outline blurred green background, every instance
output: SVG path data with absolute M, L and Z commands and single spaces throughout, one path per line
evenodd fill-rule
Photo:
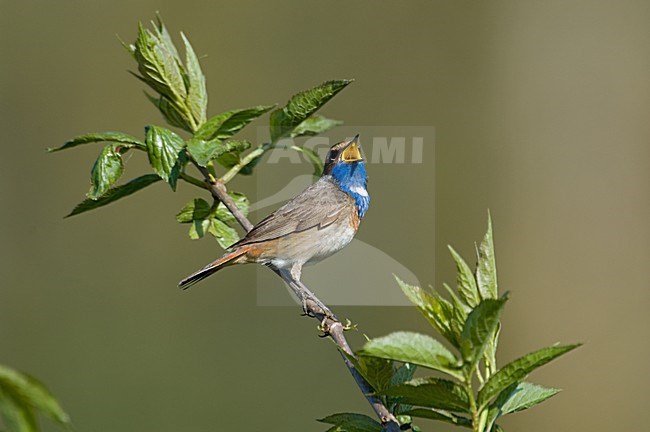
M 566 389 L 544 405 L 504 421 L 505 430 L 548 431 L 643 430 L 650 421 L 647 391 L 650 380 L 649 307 L 650 216 L 650 3 L 643 1 L 494 1 L 322 2 L 24 1 L 0 1 L 0 123 L 2 134 L 0 229 L 0 362 L 28 371 L 47 383 L 71 414 L 77 431 L 104 431 L 325 430 L 313 420 L 338 411 L 369 411 L 330 342 L 316 338 L 315 322 L 299 317 L 297 307 L 256 307 L 255 270 L 249 266 L 226 271 L 185 294 L 175 288 L 176 281 L 220 253 L 214 241 L 191 242 L 173 216 L 196 193 L 184 185 L 173 195 L 163 183 L 107 208 L 65 220 L 61 219 L 87 192 L 89 170 L 100 148 L 94 145 L 50 156 L 44 150 L 82 133 L 118 129 L 142 137 L 143 124 L 164 122 L 141 93 L 144 86 L 125 72 L 134 65 L 115 37 L 133 41 L 138 20 L 149 21 L 158 9 L 174 35 L 183 30 L 201 55 L 211 100 L 210 115 L 231 108 L 286 101 L 289 95 L 327 79 L 352 77 L 357 80 L 322 111 L 353 126 L 435 126 L 435 160 L 426 170 L 371 166 L 372 205 L 358 238 L 389 254 L 410 269 L 424 285 L 454 281 L 454 269 L 445 247 L 450 242 L 468 258 L 485 230 L 486 208 L 492 209 L 501 289 L 512 291 L 501 334 L 500 363 L 552 342 L 587 342 L 583 348 L 531 375 L 531 381 Z M 399 329 L 429 331 L 415 310 L 404 307 L 338 307 L 336 312 L 355 321 L 371 337 Z M 127 176 L 136 176 L 146 165 L 138 156 L 126 163 Z M 256 196 L 255 178 L 238 179 L 236 188 Z M 449 426 L 424 423 L 425 430 L 447 431 Z M 357 348 L 362 342 L 361 332 L 350 336 Z M 382 277 L 386 286 L 395 285 L 389 272 Z M 278 280 L 269 289 L 284 290 Z M 256 139 L 253 127 L 245 137 Z

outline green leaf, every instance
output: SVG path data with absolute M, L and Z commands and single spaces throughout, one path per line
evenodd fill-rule
M 113 145 L 109 145 L 104 147 L 94 164 L 91 171 L 91 188 L 87 195 L 90 199 L 96 200 L 107 192 L 112 185 L 120 178 L 123 172 L 123 162 L 119 150 Z
M 471 419 L 451 413 L 447 411 L 436 409 L 418 408 L 414 408 L 403 413 L 403 414 L 421 418 L 441 421 L 463 427 L 472 428 L 472 423 Z
M 561 391 L 560 389 L 548 388 L 530 383 L 526 382 L 512 385 L 502 391 L 498 396 L 494 403 L 489 410 L 497 410 L 497 417 L 500 416 L 524 410 L 543 402 Z
M 400 385 L 389 388 L 380 393 L 389 396 L 396 397 L 400 397 L 401 402 L 413 405 L 435 408 L 460 412 L 469 412 L 470 408 L 469 401 L 469 396 L 466 390 L 461 386 L 451 381 L 433 377 L 428 378 L 416 379 Z
M 213 235 L 219 244 L 222 248 L 226 249 L 236 242 L 240 239 L 239 235 L 235 229 L 229 226 L 221 220 L 217 219 L 210 219 L 210 223 L 208 228 L 208 232 Z
M 333 97 L 349 84 L 353 81 L 349 80 L 336 80 L 334 81 L 328 81 L 311 89 L 301 92 L 293 96 L 283 108 L 273 111 L 270 118 L 270 132 L 272 143 L 283 137 L 290 136 L 298 126 L 311 116 Z
M 313 115 L 295 127 L 290 136 L 292 137 L 309 136 L 313 136 L 321 134 L 335 127 L 343 124 L 342 121 L 330 119 L 319 115 Z
M 356 358 L 354 363 L 356 368 L 376 392 L 381 392 L 390 386 L 393 373 L 393 364 L 390 360 L 374 357 L 365 357 L 361 356 Z
M 570 351 L 582 344 L 575 344 L 571 345 L 547 347 L 528 354 L 508 364 L 493 374 L 480 390 L 478 396 L 478 405 L 481 409 L 492 399 L 505 389 L 513 384 L 521 381 L 531 372 L 537 368 Z
M 237 163 L 239 160 L 238 154 L 251 147 L 250 141 L 242 140 L 231 140 L 224 142 L 216 138 L 210 141 L 206 141 L 196 138 L 191 138 L 187 144 L 187 148 L 190 154 L 197 163 L 202 166 L 206 166 L 210 161 L 218 158 L 227 153 L 233 153 L 237 158 Z
M 450 321 L 451 330 L 456 342 L 451 341 L 456 347 L 460 347 L 461 336 L 463 328 L 468 316 L 472 309 L 464 303 L 446 283 L 442 285 L 449 294 L 451 301 L 449 306 L 445 306 L 445 313 L 451 316 Z
M 4 389 L 0 385 L 0 416 L 8 432 L 34 432 L 38 431 L 38 427 L 35 416 L 31 407 L 22 400 L 10 389 Z
M 190 227 L 188 234 L 191 240 L 196 240 L 203 237 L 207 233 L 211 223 L 211 219 L 203 219 L 197 220 L 192 221 L 192 225 Z
M 471 373 L 481 357 L 488 343 L 493 337 L 499 323 L 499 318 L 507 297 L 497 300 L 484 300 L 476 307 L 472 311 L 469 315 L 465 323 L 461 337 L 461 351 L 463 358 Z
M 439 342 L 429 336 L 411 332 L 397 332 L 389 335 L 371 340 L 366 343 L 358 355 L 378 357 L 403 362 L 407 362 L 443 372 L 462 380 L 462 375 L 458 369 L 458 362 L 452 353 Z
M 183 70 L 176 50 L 163 24 L 160 20 L 154 34 L 139 23 L 138 36 L 134 44 L 134 56 L 138 64 L 138 69 L 141 74 L 140 78 L 153 89 L 162 95 L 166 96 L 174 105 L 179 105 L 185 101 L 187 94 Z
M 175 166 L 183 149 L 184 145 L 182 138 L 175 133 L 165 128 L 154 126 L 146 126 L 146 145 L 150 163 L 155 172 L 175 190 L 175 178 L 172 174 L 172 170 Z
M 176 216 L 176 220 L 181 223 L 189 223 L 198 220 L 204 219 L 209 215 L 211 208 L 210 204 L 204 200 L 200 198 L 196 198 L 185 205 L 181 210 Z
M 160 15 L 156 11 L 156 21 L 151 23 L 157 38 L 165 47 L 176 59 L 180 59 L 178 53 L 169 33 L 164 25 L 164 23 Z
M 168 183 L 173 191 L 177 190 L 176 189 L 177 183 L 180 176 L 185 166 L 189 161 L 187 154 L 188 153 L 184 151 L 179 152 L 179 156 L 170 173 Z
M 157 107 L 167 122 L 171 125 L 191 132 L 192 130 L 187 118 L 166 96 L 154 97 L 145 92 L 145 95 L 153 105 Z
M 69 416 L 65 413 L 56 399 L 46 387 L 38 380 L 26 374 L 14 370 L 5 366 L 0 365 L 0 392 L 3 396 L 8 394 L 21 404 L 30 406 L 42 412 L 49 417 L 60 424 L 67 426 L 70 422 Z
M 396 386 L 401 384 L 412 379 L 416 369 L 416 366 L 409 363 L 405 363 L 395 370 L 391 379 L 390 384 L 392 386 Z
M 197 125 L 202 125 L 206 120 L 207 103 L 208 99 L 206 88 L 205 77 L 202 72 L 198 58 L 185 34 L 181 32 L 181 36 L 185 47 L 187 74 L 189 87 L 187 97 L 186 104 L 190 111 Z
M 248 214 L 250 206 L 250 202 L 248 198 L 243 193 L 237 192 L 228 192 L 228 195 L 232 198 L 236 205 L 242 212 L 246 217 Z M 229 223 L 236 223 L 237 221 L 230 211 L 226 208 L 224 204 L 220 202 L 217 207 L 215 214 L 216 218 L 224 222 Z
M 481 299 L 475 280 L 474 275 L 469 266 L 457 252 L 452 247 L 448 245 L 448 247 L 457 265 L 457 276 L 458 292 L 466 304 L 472 307 L 478 305 Z
M 194 136 L 196 138 L 208 141 L 215 139 L 224 140 L 232 136 L 252 121 L 264 114 L 274 107 L 274 105 L 266 106 L 261 105 L 253 107 L 228 111 L 217 115 L 211 118 L 197 130 Z
M 478 287 L 480 294 L 483 299 L 495 299 L 498 297 L 496 264 L 494 251 L 491 216 L 488 211 L 488 225 L 486 233 L 478 249 L 478 262 L 476 274 L 476 279 L 478 283 Z
M 457 347 L 459 346 L 458 339 L 452 328 L 454 317 L 454 309 L 452 304 L 442 297 L 433 295 L 419 287 L 407 284 L 395 276 L 396 279 L 402 290 L 412 303 L 416 305 L 418 309 L 427 320 L 440 334 Z M 462 326 L 461 322 L 458 326 Z
M 132 180 L 126 184 L 109 189 L 106 193 L 96 200 L 86 199 L 75 207 L 70 214 L 67 215 L 66 218 L 72 216 L 91 210 L 107 205 L 122 198 L 132 194 L 160 180 L 159 176 L 155 174 L 147 174 Z
M 338 432 L 380 432 L 383 430 L 380 423 L 366 415 L 353 413 L 337 413 L 318 420 L 319 422 L 333 425 L 337 427 L 332 429 Z
M 92 133 L 78 136 L 68 141 L 62 146 L 58 148 L 47 148 L 48 152 L 54 152 L 75 147 L 82 144 L 100 142 L 115 142 L 124 144 L 126 148 L 135 147 L 145 149 L 145 144 L 136 138 L 130 135 L 120 132 L 108 131 L 104 132 Z

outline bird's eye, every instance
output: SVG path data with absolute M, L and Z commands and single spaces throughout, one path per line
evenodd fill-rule
M 340 151 L 336 150 L 332 150 L 330 153 L 330 155 L 329 160 L 332 161 L 336 160 L 338 158 Z

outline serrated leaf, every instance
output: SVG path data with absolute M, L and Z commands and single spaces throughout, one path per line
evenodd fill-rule
M 251 144 L 245 140 L 231 140 L 224 142 L 216 138 L 210 141 L 206 141 L 196 138 L 191 138 L 187 144 L 187 149 L 194 160 L 201 166 L 206 166 L 210 161 L 218 158 L 225 154 L 230 153 L 234 154 L 239 162 L 238 154 L 250 148 Z
M 185 34 L 181 32 L 181 36 L 185 47 L 187 74 L 189 85 L 186 104 L 194 118 L 197 125 L 202 125 L 206 120 L 206 114 L 208 98 L 206 88 L 205 77 L 202 72 L 198 58 Z
M 463 328 L 468 316 L 472 309 L 459 299 L 455 292 L 445 283 L 442 285 L 449 294 L 451 301 L 448 306 L 445 301 L 445 313 L 451 317 L 450 322 L 451 331 L 456 341 L 453 346 L 460 347 L 461 336 Z
M 560 389 L 549 388 L 526 382 L 512 385 L 501 392 L 489 409 L 499 411 L 496 417 L 524 410 L 543 402 L 561 391 Z
M 468 316 L 461 335 L 461 352 L 465 363 L 472 373 L 474 368 L 480 359 L 489 341 L 494 337 L 494 333 L 499 323 L 499 317 L 507 299 L 506 297 L 496 300 L 489 299 L 483 301 L 477 306 L 472 311 Z
M 414 365 L 409 363 L 405 363 L 395 370 L 391 379 L 390 384 L 392 386 L 396 386 L 412 379 L 415 371 L 418 368 Z
M 488 225 L 486 233 L 478 249 L 478 263 L 476 273 L 476 278 L 478 285 L 478 289 L 482 299 L 496 299 L 498 296 L 496 263 L 494 251 L 491 216 L 488 212 Z
M 0 365 L 0 392 L 4 395 L 11 394 L 13 398 L 21 404 L 32 407 L 40 411 L 58 423 L 64 425 L 68 425 L 70 421 L 69 417 L 64 411 L 57 400 L 45 386 L 38 380 L 28 375 L 4 366 Z
M 252 121 L 264 114 L 274 107 L 274 105 L 268 106 L 261 105 L 253 107 L 228 111 L 217 115 L 211 118 L 198 129 L 195 134 L 195 138 L 201 139 L 207 141 L 215 139 L 224 140 L 232 136 Z
M 273 111 L 270 118 L 270 132 L 272 143 L 283 137 L 290 136 L 297 127 L 312 115 L 333 97 L 349 84 L 353 81 L 350 80 L 336 80 L 325 82 L 311 89 L 299 93 L 293 96 L 283 108 Z
M 192 221 L 192 225 L 190 227 L 188 234 L 191 240 L 196 240 L 204 237 L 210 227 L 211 223 L 211 219 L 203 219 L 201 220 L 196 220 Z
M 331 119 L 318 115 L 313 115 L 295 127 L 290 136 L 292 137 L 309 136 L 313 136 L 321 134 L 335 127 L 343 124 L 343 121 Z
M 454 382 L 434 377 L 429 378 L 415 379 L 400 385 L 389 388 L 380 393 L 389 396 L 396 397 L 400 397 L 401 401 L 408 404 L 441 409 L 459 412 L 469 412 L 470 407 L 469 402 L 469 396 L 466 390 L 462 387 Z
M 181 223 L 189 223 L 198 220 L 204 219 L 209 215 L 211 208 L 210 204 L 206 201 L 200 198 L 196 198 L 186 204 L 176 216 L 176 220 Z
M 492 375 L 479 391 L 477 403 L 481 409 L 492 399 L 505 389 L 515 383 L 522 381 L 530 372 L 560 356 L 580 346 L 580 344 L 574 344 L 572 345 L 547 347 L 528 354 L 507 364 Z
M 120 153 L 113 144 L 104 147 L 94 164 L 91 171 L 91 188 L 87 195 L 88 198 L 95 200 L 106 193 L 109 189 L 121 176 L 123 172 L 123 162 Z
M 161 21 L 159 21 L 160 28 L 155 28 L 155 35 L 139 23 L 138 36 L 134 44 L 135 48 L 134 53 L 142 80 L 159 93 L 166 96 L 174 104 L 179 104 L 184 102 L 187 96 L 184 78 L 184 73 L 176 50 L 168 34 Z
M 311 163 L 314 169 L 313 175 L 316 177 L 320 177 L 323 172 L 324 166 L 323 162 L 318 154 L 313 150 L 308 148 L 297 146 L 293 146 L 290 148 L 304 154 Z
M 109 189 L 106 193 L 96 200 L 86 199 L 75 207 L 70 214 L 67 215 L 66 218 L 72 216 L 91 210 L 107 205 L 122 198 L 132 194 L 160 180 L 159 176 L 155 174 L 147 174 L 132 180 L 126 184 Z
M 245 216 L 247 216 L 249 211 L 250 206 L 250 202 L 248 198 L 243 193 L 237 192 L 228 192 L 228 194 L 232 199 Z M 236 223 L 237 221 L 230 211 L 227 209 L 223 203 L 219 203 L 216 210 L 215 214 L 216 218 L 226 223 Z
M 421 366 L 446 373 L 459 379 L 462 379 L 462 375 L 457 367 L 458 362 L 454 355 L 439 342 L 429 336 L 411 332 L 397 332 L 386 336 L 370 340 L 364 346 L 358 355 L 378 357 L 402 362 L 415 364 Z
M 168 31 L 165 26 L 163 21 L 160 15 L 156 11 L 156 18 L 155 22 L 151 22 L 152 26 L 157 37 L 165 46 L 166 49 L 172 54 L 175 59 L 180 59 L 179 55 Z
M 380 432 L 383 430 L 380 423 L 366 415 L 353 413 L 337 413 L 318 420 L 319 422 L 333 425 L 338 428 L 333 430 L 340 432 Z
M 407 284 L 395 276 L 399 286 L 412 303 L 416 305 L 418 309 L 427 320 L 438 332 L 455 346 L 459 346 L 457 338 L 452 328 L 452 324 L 454 317 L 453 306 L 445 299 L 439 296 L 435 296 L 419 287 Z
M 178 178 L 179 178 L 184 167 L 189 161 L 186 151 L 181 151 L 178 158 L 171 171 L 169 176 L 168 183 L 172 190 L 175 191 L 177 186 Z
M 422 408 L 415 408 L 404 412 L 403 414 L 412 416 L 422 418 L 440 421 L 468 428 L 472 428 L 472 423 L 471 419 L 451 413 L 445 410 Z
M 183 150 L 184 144 L 182 138 L 175 133 L 165 128 L 154 126 L 146 126 L 146 139 L 145 141 L 150 164 L 156 173 L 173 187 L 175 178 L 172 174 L 172 170 L 175 166 Z
M 236 242 L 240 239 L 239 235 L 236 230 L 225 223 L 218 219 L 210 219 L 210 223 L 208 228 L 208 232 L 213 235 L 219 244 L 222 248 L 226 249 Z
M 171 125 L 185 130 L 191 132 L 192 130 L 189 120 L 186 115 L 165 96 L 163 95 L 157 98 L 152 96 L 145 92 L 145 95 L 153 105 L 157 107 L 167 122 Z
M 361 374 L 376 392 L 381 392 L 390 386 L 391 379 L 393 375 L 393 364 L 390 360 L 374 357 L 365 357 L 361 356 L 356 358 L 355 366 Z
M 100 132 L 87 134 L 78 136 L 68 141 L 62 146 L 58 148 L 47 148 L 48 152 L 54 152 L 75 147 L 82 144 L 100 142 L 115 142 L 124 144 L 124 147 L 137 147 L 143 149 L 146 147 L 143 142 L 132 136 L 121 132 L 109 131 L 105 132 Z
M 31 407 L 18 398 L 14 393 L 8 389 L 3 389 L 0 385 L 0 418 L 3 422 L 8 432 L 36 432 L 38 429 L 35 416 Z
M 469 266 L 459 254 L 452 247 L 448 245 L 448 248 L 457 265 L 457 285 L 459 294 L 465 303 L 471 307 L 478 305 L 481 299 L 474 276 L 474 275 Z

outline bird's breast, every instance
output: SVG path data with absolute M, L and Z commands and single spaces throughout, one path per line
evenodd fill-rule
M 271 261 L 277 266 L 283 268 L 290 267 L 292 263 L 299 262 L 305 264 L 312 264 L 320 261 L 339 251 L 349 244 L 355 236 L 359 223 L 359 218 L 355 207 L 351 205 L 351 210 L 345 212 L 331 224 L 320 228 L 316 227 L 300 232 L 293 233 L 277 240 Z

